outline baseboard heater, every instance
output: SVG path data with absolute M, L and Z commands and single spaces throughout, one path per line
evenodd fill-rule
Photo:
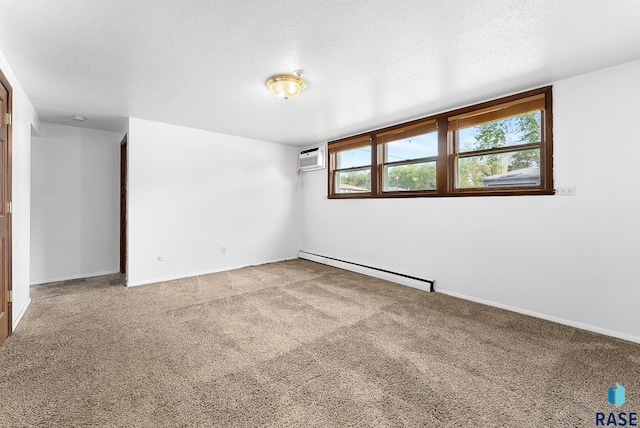
M 433 279 L 421 278 L 405 274 L 390 271 L 347 261 L 303 251 L 298 251 L 299 258 L 316 262 L 370 276 L 389 281 L 414 288 L 433 293 L 435 280 Z

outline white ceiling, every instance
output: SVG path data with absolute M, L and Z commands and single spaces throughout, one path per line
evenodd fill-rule
M 88 118 L 82 126 L 120 132 L 129 116 L 287 144 L 302 145 L 322 142 L 549 83 L 561 79 L 640 58 L 640 0 L 456 0 L 355 1 L 231 0 L 115 0 L 2 0 L 0 18 L 0 47 L 43 121 L 76 125 L 69 117 L 79 114 Z M 264 83 L 272 75 L 303 69 L 308 85 L 300 97 L 285 101 L 272 96 Z

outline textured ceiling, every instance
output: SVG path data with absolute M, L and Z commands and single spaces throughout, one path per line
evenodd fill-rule
M 640 1 L 636 0 L 519 0 L 296 1 L 202 0 L 179 1 L 2 0 L 0 4 L 0 46 L 43 121 L 79 125 L 69 119 L 76 114 L 88 117 L 83 126 L 108 130 L 123 130 L 126 117 L 130 116 L 282 143 L 300 145 L 321 142 L 545 84 L 585 72 L 640 59 Z M 272 75 L 298 69 L 302 69 L 309 86 L 300 97 L 286 101 L 273 97 L 263 84 Z

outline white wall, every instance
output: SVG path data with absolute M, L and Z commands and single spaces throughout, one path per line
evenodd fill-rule
M 32 141 L 31 208 L 31 284 L 36 284 L 119 272 L 120 143 L 124 134 L 42 122 L 40 137 L 34 137 Z
M 640 265 L 640 193 L 636 189 L 640 151 L 637 107 L 640 96 L 640 60 L 631 63 L 554 83 L 554 173 L 556 186 L 577 186 L 577 196 L 543 196 L 389 199 L 361 200 L 326 200 L 326 171 L 306 174 L 303 210 L 302 248 L 309 252 L 424 277 L 436 279 L 436 290 L 640 342 L 640 322 L 638 316 Z
M 128 139 L 129 151 L 128 210 L 128 285 L 136 285 L 201 274 L 296 257 L 300 241 L 299 195 L 296 191 L 297 148 L 218 133 L 130 118 Z M 223 246 L 227 248 L 227 255 L 220 254 Z M 164 255 L 164 261 L 157 260 L 160 255 Z
M 12 144 L 12 201 L 13 205 L 12 222 L 12 246 L 13 330 L 17 327 L 19 321 L 30 303 L 29 292 L 30 216 L 30 172 L 31 140 L 32 131 L 36 133 L 39 132 L 40 124 L 39 117 L 25 93 L 2 52 L 0 50 L 0 68 L 8 79 L 13 91 Z

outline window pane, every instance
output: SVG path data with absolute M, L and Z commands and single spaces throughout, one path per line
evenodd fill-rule
M 385 144 L 385 162 L 392 162 L 416 159 L 437 156 L 438 142 L 437 132 L 431 132 L 397 140 Z
M 364 169 L 352 171 L 340 171 L 336 173 L 335 193 L 355 193 L 370 192 L 371 188 L 371 168 L 364 168 Z
M 534 111 L 484 123 L 466 128 L 462 128 L 458 130 L 458 142 L 459 152 L 463 152 L 532 143 L 536 143 L 541 141 L 541 111 Z
M 371 145 L 360 147 L 353 149 L 346 150 L 336 153 L 336 169 L 343 169 L 371 165 Z
M 423 190 L 432 190 L 436 189 L 436 161 L 406 165 L 384 166 L 384 191 L 400 191 Z
M 471 156 L 458 159 L 457 188 L 509 187 L 518 186 L 540 186 L 540 149 L 531 149 L 504 153 L 479 156 Z

